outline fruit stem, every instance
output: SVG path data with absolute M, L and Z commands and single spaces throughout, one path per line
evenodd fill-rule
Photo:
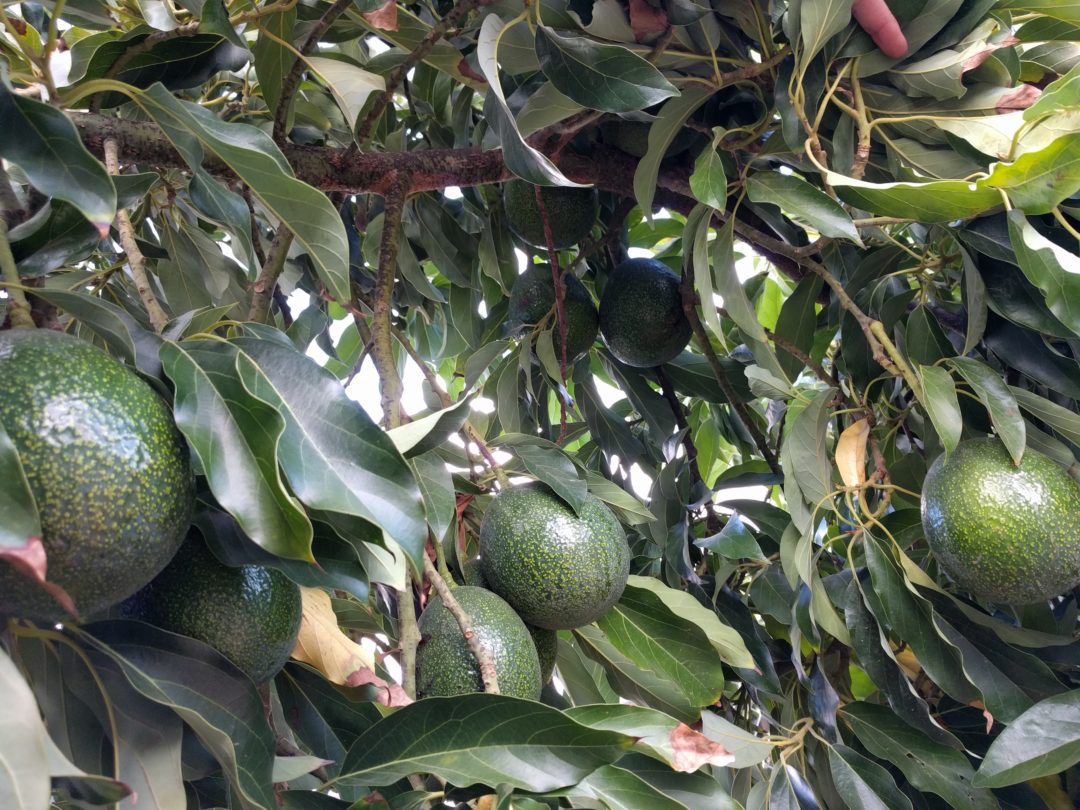
M 490 652 L 480 641 L 474 631 L 471 619 L 454 597 L 448 585 L 425 554 L 424 559 L 424 570 L 426 578 L 438 593 L 444 605 L 456 619 L 470 649 L 478 663 L 485 693 L 499 694 L 497 675 L 493 659 Z
M 12 328 L 36 328 L 31 315 L 31 307 L 22 289 L 22 283 L 10 245 L 8 237 L 8 227 L 4 218 L 0 216 L 0 270 L 8 296 L 8 313 Z

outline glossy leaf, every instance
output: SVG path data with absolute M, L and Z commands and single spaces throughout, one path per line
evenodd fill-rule
M 572 797 L 582 797 L 601 802 L 604 807 L 610 810 L 638 810 L 645 807 L 657 810 L 685 810 L 686 805 L 672 798 L 666 796 L 632 772 L 613 765 L 600 767 L 564 793 Z
M 308 64 L 326 83 L 350 126 L 354 128 L 367 101 L 375 94 L 385 91 L 385 79 L 381 76 L 362 69 L 346 61 L 325 57 L 309 56 L 304 59 Z
M 753 202 L 774 204 L 798 222 L 806 224 L 823 236 L 849 239 L 861 244 L 858 232 L 849 215 L 837 202 L 820 190 L 795 175 L 769 172 L 762 172 L 749 178 L 747 184 L 747 196 Z M 808 3 L 803 3 L 804 26 Z
M 1027 279 L 1044 293 L 1049 310 L 1076 334 L 1080 333 L 1080 257 L 1052 242 L 1033 228 L 1021 211 L 1013 210 L 1008 216 L 1010 238 L 1020 267 Z
M 1025 446 L 1025 429 L 1023 419 L 1015 398 L 1003 380 L 985 364 L 971 358 L 959 358 L 953 358 L 950 362 L 971 386 L 989 412 L 991 420 L 998 435 L 1008 450 L 1015 464 L 1019 465 Z
M 828 757 L 830 771 L 839 791 L 848 798 L 848 802 L 866 810 L 910 810 L 911 802 L 897 787 L 891 775 L 883 767 L 861 755 L 856 751 L 844 745 L 829 746 Z
M 1022 155 L 1011 163 L 999 163 L 994 166 L 989 176 L 979 181 L 979 186 L 1003 190 L 1007 193 L 1012 204 L 1029 215 L 1048 213 L 1065 199 L 1073 195 L 1080 184 L 1080 133 L 1060 137 L 1043 149 Z
M 850 178 L 830 172 L 827 176 L 830 183 L 844 202 L 877 215 L 916 219 L 925 222 L 944 222 L 976 216 L 1002 204 L 1000 194 L 993 189 L 976 187 L 973 183 L 955 180 L 942 180 L 923 183 L 898 182 L 877 184 Z
M 994 740 L 974 779 L 974 784 L 981 787 L 1002 787 L 1064 771 L 1080 760 L 1080 690 L 1073 690 L 1047 699 L 1032 707 L 1014 721 Z
M 408 457 L 413 457 L 427 452 L 441 445 L 449 436 L 454 434 L 461 428 L 469 413 L 469 399 L 463 398 L 448 408 L 440 410 L 388 431 L 388 435 L 399 452 Z
M 1020 407 L 1064 436 L 1072 443 L 1080 445 L 1080 416 L 1073 411 L 1025 389 L 1009 386 L 1010 391 L 1017 401 Z
M 660 165 L 668 149 L 690 115 L 708 100 L 712 90 L 695 84 L 684 88 L 680 95 L 665 102 L 653 124 L 649 128 L 647 153 L 639 162 L 634 172 L 633 189 L 635 198 L 648 220 L 652 220 L 652 203 L 655 196 Z
M 954 382 L 951 375 L 941 366 L 921 366 L 919 371 L 925 395 L 925 406 L 946 451 L 950 452 L 955 449 L 960 440 L 963 422 Z
M 724 211 L 726 203 L 728 182 L 722 161 L 717 150 L 715 142 L 703 149 L 696 159 L 689 181 L 692 192 L 698 201 L 719 211 Z
M 527 791 L 543 792 L 574 784 L 597 768 L 617 760 L 633 742 L 633 738 L 616 732 L 591 729 L 540 703 L 484 693 L 447 698 L 428 698 L 396 711 L 360 735 L 349 750 L 342 767 L 343 775 L 367 785 L 388 785 L 412 773 L 433 773 L 455 785 L 466 786 L 479 782 L 492 785 L 505 783 Z
M 572 460 L 559 448 L 534 445 L 519 445 L 513 449 L 527 470 L 548 486 L 578 514 L 587 496 L 587 483 L 581 477 Z
M 276 110 L 279 103 L 282 81 L 291 69 L 295 56 L 282 42 L 291 42 L 293 28 L 297 18 L 296 8 L 289 8 L 279 12 L 268 15 L 259 22 L 272 36 L 258 36 L 253 49 L 253 64 L 261 93 L 269 109 Z

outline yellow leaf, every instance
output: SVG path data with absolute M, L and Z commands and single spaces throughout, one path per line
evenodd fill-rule
M 856 421 L 843 431 L 839 439 L 836 450 L 836 461 L 840 474 L 845 486 L 852 487 L 860 486 L 866 482 L 866 445 L 870 430 L 868 421 L 864 418 Z
M 339 628 L 329 595 L 319 588 L 301 587 L 302 603 L 302 620 L 296 644 L 292 654 L 293 659 L 309 664 L 318 670 L 331 682 L 346 686 L 350 675 L 364 668 L 370 669 L 374 667 L 374 656 L 351 639 Z

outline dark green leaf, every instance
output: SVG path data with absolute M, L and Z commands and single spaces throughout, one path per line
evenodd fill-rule
M 449 436 L 454 434 L 459 430 L 469 414 L 469 398 L 462 398 L 449 407 L 420 418 L 387 432 L 399 452 L 410 458 L 427 452 L 444 443 Z
M 1009 451 L 1014 463 L 1019 465 L 1025 446 L 1025 429 L 1024 422 L 1015 398 L 1001 377 L 984 364 L 974 359 L 957 357 L 950 361 L 953 365 L 975 391 L 988 411 L 997 434 Z
M 546 484 L 578 514 L 584 502 L 587 492 L 587 482 L 581 478 L 577 468 L 573 462 L 561 449 L 530 445 L 520 445 L 515 447 L 514 451 L 527 470 L 542 482 Z
M 426 515 L 433 537 L 440 541 L 453 523 L 455 514 L 455 496 L 452 478 L 445 461 L 434 451 L 412 457 L 409 462 L 412 467 L 424 498 Z
M 28 277 L 44 275 L 72 261 L 77 261 L 85 257 L 101 240 L 100 234 L 75 207 L 61 200 L 52 200 L 47 203 L 29 220 L 11 229 L 9 234 L 12 252 L 21 276 Z
M 801 66 L 806 66 L 831 38 L 845 28 L 851 19 L 851 0 L 803 0 L 799 5 L 799 17 L 802 48 L 799 52 Z
M 571 788 L 562 792 L 571 797 L 582 797 L 601 802 L 603 806 L 612 810 L 640 810 L 645 807 L 651 810 L 686 810 L 686 805 L 665 795 L 632 772 L 613 765 L 606 765 L 594 771 Z
M 281 12 L 266 16 L 259 21 L 259 25 L 268 32 L 268 35 L 259 36 L 253 48 L 253 63 L 260 90 L 269 110 L 276 110 L 279 102 L 282 81 L 289 72 L 295 59 L 295 54 L 283 44 L 282 40 L 287 43 L 292 42 L 293 30 L 297 17 L 297 12 L 294 7 Z
M 651 222 L 652 203 L 655 196 L 660 165 L 668 149 L 690 115 L 709 99 L 713 90 L 694 83 L 684 88 L 680 95 L 666 102 L 658 114 L 657 119 L 649 128 L 648 147 L 645 157 L 640 160 L 635 170 L 633 183 L 634 195 L 641 209 Z
M 785 339 L 809 355 L 813 347 L 817 321 L 816 302 L 823 283 L 820 277 L 809 273 L 798 284 L 793 292 L 785 301 L 781 309 L 774 331 L 777 336 Z M 796 379 L 804 367 L 803 361 L 778 347 L 777 360 L 789 379 Z
M 1074 690 L 1047 699 L 1032 707 L 1014 721 L 994 740 L 974 780 L 974 784 L 983 787 L 1001 787 L 1058 773 L 1067 769 L 1080 760 L 1080 690 Z
M 953 451 L 959 442 L 963 427 L 963 421 L 952 376 L 941 366 L 921 366 L 919 370 L 925 396 L 924 404 L 947 453 Z
M 165 370 L 175 387 L 174 411 L 177 425 L 187 437 L 218 503 L 235 517 L 245 534 L 266 550 L 283 557 L 314 562 L 311 550 L 312 526 L 300 503 L 288 492 L 278 467 L 277 450 L 286 422 L 269 404 L 252 396 L 242 384 L 237 369 L 237 349 L 226 342 L 199 340 L 162 345 L 161 357 Z
M 812 228 L 823 236 L 846 239 L 860 243 L 859 235 L 849 214 L 831 197 L 802 179 L 793 175 L 776 172 L 761 172 L 748 177 L 747 194 L 752 202 L 774 204 L 796 221 Z M 841 6 L 846 4 L 837 0 L 815 0 L 821 5 Z M 805 26 L 808 3 L 803 2 L 803 20 Z
M 696 540 L 695 544 L 702 548 L 712 551 L 730 560 L 749 559 L 764 560 L 766 559 L 755 539 L 736 512 L 731 515 L 721 532 L 713 536 Z
M 593 730 L 540 703 L 497 695 L 474 694 L 448 698 L 427 698 L 398 710 L 360 735 L 347 754 L 342 770 L 349 778 L 370 785 L 387 785 L 414 773 L 431 773 L 456 785 L 466 786 L 479 782 L 489 785 L 508 784 L 527 791 L 544 792 L 574 784 L 597 768 L 617 760 L 633 742 L 633 738 L 615 732 Z
M 726 205 L 727 193 L 727 179 L 722 161 L 714 143 L 704 148 L 695 160 L 694 167 L 689 179 L 691 190 L 698 201 L 719 211 L 723 211 Z
M 795 417 L 783 446 L 782 457 L 786 475 L 792 475 L 810 508 L 818 508 L 828 497 L 833 490 L 832 467 L 826 451 L 826 431 L 829 415 L 828 405 L 835 393 L 835 389 L 830 388 L 816 391 L 809 403 Z
M 613 482 L 596 473 L 586 470 L 585 475 L 589 491 L 615 511 L 623 522 L 633 525 L 651 521 L 655 518 L 645 505 L 635 496 Z
M 1008 218 L 1010 238 L 1020 267 L 1027 279 L 1044 293 L 1049 310 L 1076 334 L 1080 335 L 1080 259 L 1076 254 L 1069 252 L 1043 236 L 1031 226 L 1022 211 L 1014 210 L 1009 212 Z
M 0 648 L 0 683 L 7 705 L 0 717 L 0 801 L 4 807 L 14 810 L 42 810 L 50 805 L 50 772 L 48 760 L 48 736 L 39 714 L 33 693 L 12 661 L 4 650 Z
M 19 166 L 33 185 L 44 195 L 64 200 L 77 208 L 104 238 L 116 212 L 116 191 L 110 178 L 101 163 L 87 151 L 75 127 L 64 113 L 51 105 L 15 94 L 9 88 L 6 81 L 0 81 L 0 119 L 5 123 L 0 129 L 0 157 Z
M 41 538 L 42 530 L 37 504 L 24 471 L 18 451 L 4 427 L 0 422 L 0 479 L 5 483 L 0 489 L 0 513 L 4 516 L 0 524 L 0 548 L 23 549 L 32 538 Z
M 844 745 L 829 746 L 828 753 L 830 771 L 838 790 L 849 805 L 858 807 L 862 810 L 910 810 L 911 802 L 897 787 L 891 775 L 880 765 L 864 757 L 854 750 Z
M 1020 407 L 1062 435 L 1074 444 L 1080 445 L 1080 415 L 1049 400 L 1025 389 L 1009 386 L 1010 391 L 1016 399 Z

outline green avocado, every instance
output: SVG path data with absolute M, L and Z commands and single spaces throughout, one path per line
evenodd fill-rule
M 925 477 L 922 494 L 922 522 L 927 542 L 942 567 L 963 589 L 992 602 L 1022 605 L 1047 600 L 1080 585 L 1080 487 L 1059 464 L 1031 448 L 1025 450 L 1020 467 L 1015 466 L 1005 446 L 996 437 L 962 441 L 949 456 L 938 456 Z
M 489 590 L 473 586 L 461 586 L 453 589 L 453 596 L 471 620 L 475 636 L 489 651 L 494 661 L 500 694 L 536 700 L 542 689 L 540 666 L 535 646 L 527 628 L 520 618 L 504 600 Z M 478 664 L 455 617 L 443 604 L 441 597 L 435 596 L 421 614 L 418 624 L 421 636 L 416 662 L 417 692 L 420 697 L 447 696 L 483 691 L 483 684 Z
M 555 249 L 564 249 L 573 246 L 590 233 L 598 213 L 597 192 L 594 188 L 542 186 L 541 194 L 547 213 Z M 536 186 L 521 180 L 511 180 L 504 184 L 503 199 L 509 227 L 522 240 L 537 248 L 546 249 L 547 245 L 540 210 L 535 197 Z
M 510 294 L 508 310 L 508 320 L 511 324 L 534 325 L 547 318 L 546 326 L 552 330 L 556 357 L 561 357 L 561 336 L 555 312 L 555 288 L 550 265 L 532 265 L 517 278 Z M 571 273 L 564 273 L 565 293 L 563 310 L 567 329 L 567 363 L 573 363 L 585 356 L 594 344 L 598 331 L 598 313 L 590 295 L 579 279 Z
M 546 685 L 551 680 L 556 662 L 558 647 L 558 635 L 556 631 L 537 627 L 530 625 L 526 625 L 531 635 L 538 654 L 542 683 Z
M 692 329 L 683 309 L 679 277 L 660 261 L 649 258 L 633 258 L 619 264 L 608 278 L 599 306 L 600 331 L 608 348 L 617 359 L 630 366 L 649 368 L 667 363 L 681 353 L 690 340 Z
M 118 612 L 123 618 L 136 619 L 175 633 L 197 639 L 218 650 L 258 685 L 270 681 L 290 658 L 300 628 L 302 605 L 299 587 L 279 571 L 252 564 L 230 568 L 219 562 L 199 535 L 193 532 L 183 544 L 172 561 L 155 579 L 121 605 Z
M 593 621 L 607 611 L 621 596 L 629 573 L 630 554 L 623 529 L 609 508 L 589 493 L 579 515 L 543 484 L 534 483 L 505 490 L 492 502 L 483 516 L 479 534 L 481 570 L 493 590 L 509 602 L 527 623 L 550 630 L 577 628 Z
M 48 581 L 64 588 L 82 619 L 105 610 L 141 588 L 169 562 L 185 536 L 194 506 L 194 482 L 186 443 L 177 429 L 168 406 L 142 378 L 97 347 L 56 330 L 21 330 L 0 331 L 0 422 L 15 447 L 40 513 Z M 0 561 L 0 614 L 51 622 L 69 618 L 53 598 L 6 563 Z

